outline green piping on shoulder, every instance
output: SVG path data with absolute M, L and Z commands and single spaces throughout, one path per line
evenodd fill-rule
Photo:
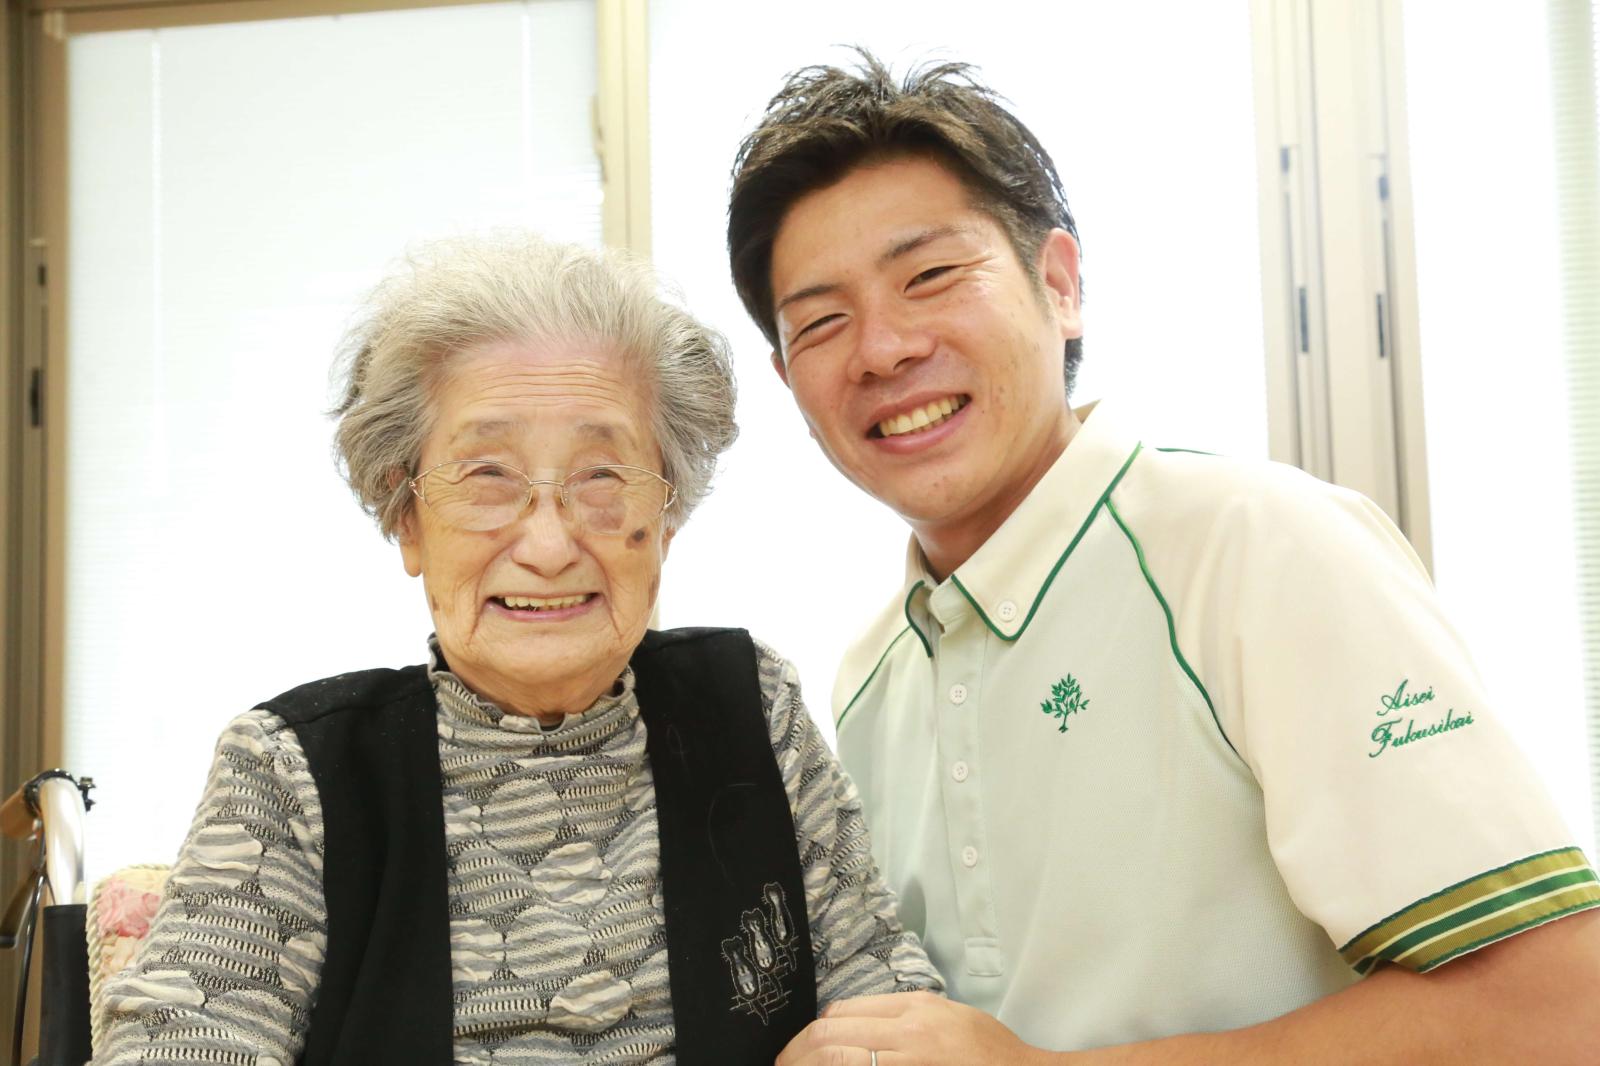
M 887 658 L 894 648 L 912 627 L 908 624 L 887 646 L 880 658 L 839 716 L 835 724 L 836 729 L 842 726 L 846 718 Z
M 1171 650 L 1180 666 L 1203 698 L 1212 717 L 1219 734 L 1237 757 L 1238 752 L 1222 727 L 1211 697 L 1183 654 L 1176 638 L 1175 621 L 1171 608 L 1150 572 L 1141 544 L 1108 498 L 1106 502 L 1107 509 L 1132 546 L 1142 573 L 1165 616 Z

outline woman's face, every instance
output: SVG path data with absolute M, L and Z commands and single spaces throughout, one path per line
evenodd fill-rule
M 422 578 L 439 641 L 451 669 L 474 691 L 510 712 L 552 718 L 581 711 L 613 685 L 646 629 L 658 590 L 660 569 L 671 537 L 662 517 L 612 536 L 586 532 L 566 520 L 552 486 L 539 486 L 534 502 L 515 522 L 488 532 L 472 532 L 448 526 L 425 502 L 416 499 L 399 535 L 406 571 Z M 629 465 L 661 473 L 661 460 L 645 398 L 626 380 L 623 360 L 614 352 L 599 346 L 543 346 L 521 341 L 494 342 L 455 354 L 434 396 L 435 423 L 421 451 L 419 473 L 450 460 L 487 459 L 510 465 L 533 478 L 558 481 L 574 469 L 596 465 Z M 535 610 L 526 601 L 544 601 Z

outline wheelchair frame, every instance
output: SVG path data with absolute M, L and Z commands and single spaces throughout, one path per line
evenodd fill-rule
M 34 776 L 0 804 L 0 836 L 29 841 L 34 849 L 29 871 L 16 887 L 0 921 L 0 948 L 21 949 L 20 976 L 13 1015 L 12 1062 L 22 1066 L 22 1043 L 27 1013 L 28 982 L 36 929 L 43 927 L 39 1034 L 40 1046 L 36 1066 L 81 1066 L 90 1058 L 87 955 L 85 943 L 86 885 L 84 877 L 85 812 L 94 804 L 88 795 L 95 785 L 90 777 L 76 778 L 63 769 L 51 769 Z

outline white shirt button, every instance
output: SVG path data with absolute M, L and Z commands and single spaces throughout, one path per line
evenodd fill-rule
M 963 782 L 968 778 L 970 770 L 968 764 L 963 761 L 956 761 L 951 768 L 951 775 L 956 782 Z
M 948 693 L 948 696 L 951 703 L 957 705 L 964 703 L 968 695 L 968 689 L 962 684 L 958 683 L 951 686 Z
M 1017 605 L 1012 600 L 1005 600 L 997 605 L 997 614 L 1000 620 L 1004 622 L 1011 622 L 1016 618 L 1018 611 Z
M 964 865 L 969 868 L 975 867 L 978 861 L 978 853 L 976 847 L 968 846 L 963 849 L 961 854 L 961 858 Z

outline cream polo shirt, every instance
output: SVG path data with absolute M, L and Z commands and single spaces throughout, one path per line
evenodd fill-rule
M 934 583 L 913 540 L 904 590 L 846 656 L 834 695 L 839 750 L 865 801 L 876 857 L 954 998 L 987 1009 L 1032 1044 L 1065 1050 L 1254 1024 L 1347 986 L 1382 960 L 1422 972 L 1502 937 L 1600 902 L 1600 883 L 1510 738 L 1516 708 L 1497 721 L 1460 638 L 1441 614 L 1426 573 L 1404 539 L 1372 502 L 1286 466 L 1144 447 L 1100 407 L 1009 521 L 945 582 Z

